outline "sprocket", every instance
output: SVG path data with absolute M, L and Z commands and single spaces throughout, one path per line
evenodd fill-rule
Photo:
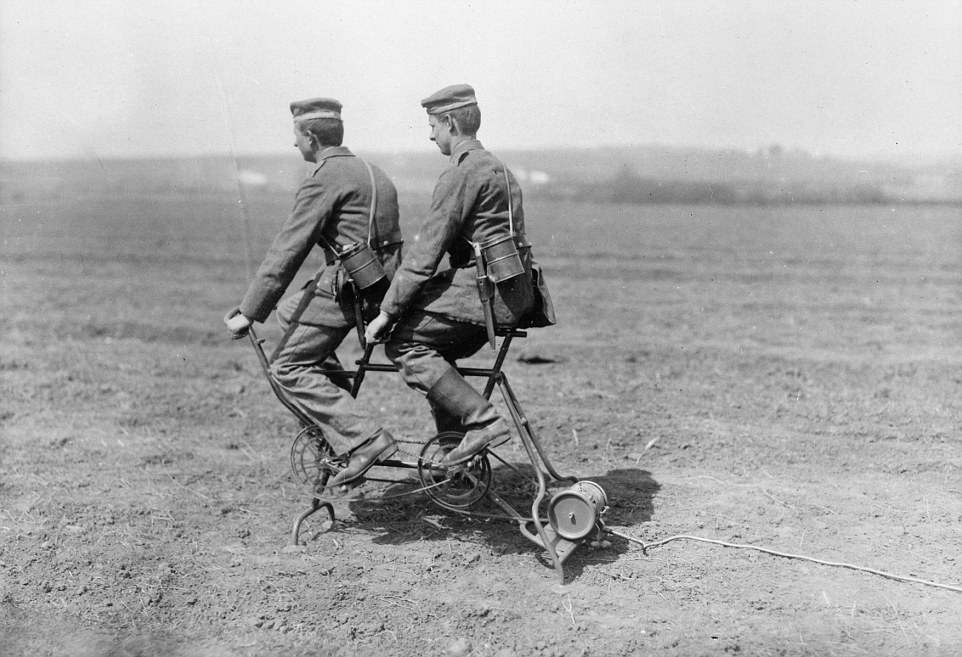
M 492 475 L 491 465 L 486 453 L 480 454 L 464 464 L 449 468 L 439 465 L 445 455 L 460 443 L 465 435 L 459 432 L 450 431 L 440 433 L 427 441 L 421 451 L 418 461 L 418 477 L 425 493 L 436 503 L 442 507 L 457 511 L 470 507 L 482 498 L 490 487 Z
M 294 440 L 291 450 L 291 467 L 296 480 L 307 487 L 315 494 L 321 494 L 330 476 L 337 471 L 336 460 L 333 450 L 324 437 L 320 429 L 314 426 L 303 429 Z

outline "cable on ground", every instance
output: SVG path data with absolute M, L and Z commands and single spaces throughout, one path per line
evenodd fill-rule
M 880 570 L 842 562 L 827 561 L 811 557 L 783 552 L 748 544 L 739 544 L 695 536 L 682 534 L 673 536 L 653 542 L 646 543 L 635 537 L 608 528 L 604 530 L 609 533 L 640 545 L 646 555 L 649 548 L 658 547 L 674 541 L 683 539 L 719 545 L 725 547 L 756 550 L 768 554 L 786 558 L 802 560 L 823 565 L 846 568 L 858 571 L 865 572 L 900 581 L 915 583 L 962 593 L 962 587 L 954 586 L 917 578 L 899 575 Z

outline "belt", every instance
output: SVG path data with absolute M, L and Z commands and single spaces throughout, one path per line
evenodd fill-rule
M 403 244 L 400 232 L 396 232 L 391 234 L 387 237 L 379 239 L 376 243 L 372 242 L 370 245 L 375 252 L 380 252 L 392 246 Z M 332 248 L 322 245 L 326 264 L 331 265 L 337 263 L 338 259 Z

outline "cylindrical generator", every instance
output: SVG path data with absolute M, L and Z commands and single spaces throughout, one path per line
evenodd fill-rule
M 577 482 L 569 488 L 554 495 L 549 503 L 548 518 L 550 525 L 561 538 L 574 541 L 587 537 L 599 523 L 599 516 L 606 510 L 608 501 L 605 491 L 597 483 L 585 480 Z

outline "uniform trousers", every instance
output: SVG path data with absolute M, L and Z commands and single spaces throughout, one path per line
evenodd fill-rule
M 402 378 L 409 387 L 426 395 L 452 370 L 456 372 L 456 360 L 473 355 L 487 343 L 486 327 L 466 322 L 462 322 L 424 311 L 412 311 L 406 315 L 394 329 L 389 342 L 385 346 L 385 354 L 398 368 Z M 454 430 L 461 431 L 465 429 L 459 418 L 432 403 L 432 411 L 439 431 Z
M 343 369 L 334 351 L 354 328 L 354 324 L 336 327 L 299 323 L 280 352 L 272 361 L 271 370 L 276 380 L 292 401 L 322 429 L 326 438 L 337 453 L 343 453 L 372 435 L 380 427 L 350 394 L 351 378 L 344 375 L 332 375 L 327 372 Z M 313 294 L 313 290 L 309 289 L 284 299 L 277 307 L 277 316 L 281 329 L 286 332 L 291 323 L 291 318 L 303 294 Z M 329 304 L 339 313 L 339 306 L 332 297 L 317 294 L 311 302 L 313 311 L 316 304 Z

